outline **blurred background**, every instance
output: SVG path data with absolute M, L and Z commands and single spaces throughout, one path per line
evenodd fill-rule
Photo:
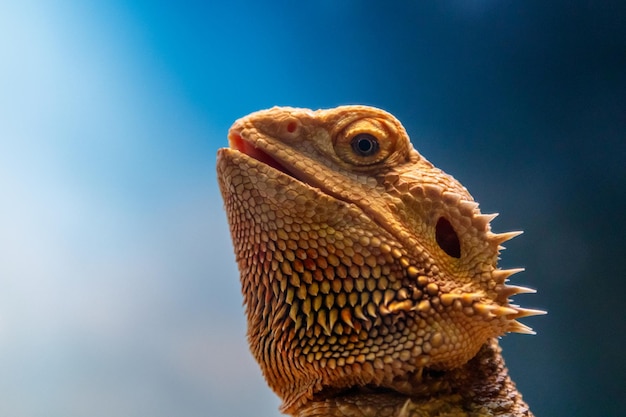
M 502 341 L 512 375 L 537 416 L 619 416 L 626 410 L 625 310 L 626 158 L 626 7 L 623 2 L 556 1 L 552 2 L 478 0 L 430 1 L 231 1 L 227 2 L 75 1 L 6 0 L 0 3 L 0 415 L 9 417 L 278 416 L 279 401 L 266 386 L 247 348 L 238 276 L 215 176 L 215 152 L 226 143 L 226 130 L 235 119 L 255 110 L 280 105 L 320 108 L 353 103 L 376 105 L 395 114 L 405 125 L 416 148 L 431 161 L 461 181 L 488 212 L 501 212 L 494 224 L 495 231 L 526 230 L 524 235 L 508 243 L 501 266 L 527 268 L 514 282 L 538 288 L 539 293 L 516 298 L 524 306 L 548 309 L 550 315 L 524 320 L 538 331 L 538 336 L 508 335 Z

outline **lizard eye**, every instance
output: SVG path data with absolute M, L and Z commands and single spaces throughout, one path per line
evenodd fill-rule
M 366 157 L 371 156 L 375 154 L 379 151 L 380 147 L 379 143 L 376 137 L 370 134 L 366 133 L 360 133 L 353 137 L 351 141 L 351 146 L 356 154 L 362 157 Z
M 361 168 L 366 169 L 371 166 L 384 162 L 395 150 L 397 138 L 392 129 L 384 120 L 373 118 L 362 118 L 350 123 L 346 126 L 333 137 L 333 145 L 337 156 L 357 169 Z

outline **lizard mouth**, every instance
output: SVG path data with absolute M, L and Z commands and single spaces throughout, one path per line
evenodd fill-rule
M 231 131 L 228 136 L 230 147 L 258 161 L 284 173 L 292 177 L 296 176 L 290 171 L 282 164 L 266 152 L 250 143 L 243 138 L 239 132 L 233 132 Z
M 291 178 L 301 185 L 315 189 L 319 192 L 341 201 L 347 202 L 339 195 L 331 191 L 324 188 L 323 184 L 319 183 L 314 176 L 290 164 L 285 164 L 265 150 L 243 135 L 241 130 L 232 127 L 228 134 L 229 149 L 239 152 L 256 161 L 266 166 L 270 169 L 274 169 Z

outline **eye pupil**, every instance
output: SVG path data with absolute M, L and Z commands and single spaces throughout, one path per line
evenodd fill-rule
M 379 149 L 379 144 L 377 139 L 373 135 L 365 133 L 362 133 L 357 135 L 352 139 L 351 144 L 352 148 L 358 155 L 363 156 L 370 156 L 375 154 Z

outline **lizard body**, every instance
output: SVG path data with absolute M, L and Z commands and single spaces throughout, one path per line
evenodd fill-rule
M 489 222 L 496 216 L 482 214 L 470 194 L 460 183 L 431 164 L 413 148 L 401 123 L 389 113 L 364 106 L 346 106 L 319 111 L 282 107 L 257 112 L 236 121 L 229 133 L 230 148 L 219 149 L 217 170 L 239 268 L 247 316 L 249 345 L 270 387 L 282 398 L 281 411 L 294 416 L 407 416 L 533 416 L 508 375 L 496 338 L 507 332 L 534 333 L 515 319 L 544 312 L 509 304 L 509 296 L 534 290 L 505 284 L 506 280 L 520 269 L 504 270 L 496 268 L 501 243 L 520 233 L 492 234 Z

